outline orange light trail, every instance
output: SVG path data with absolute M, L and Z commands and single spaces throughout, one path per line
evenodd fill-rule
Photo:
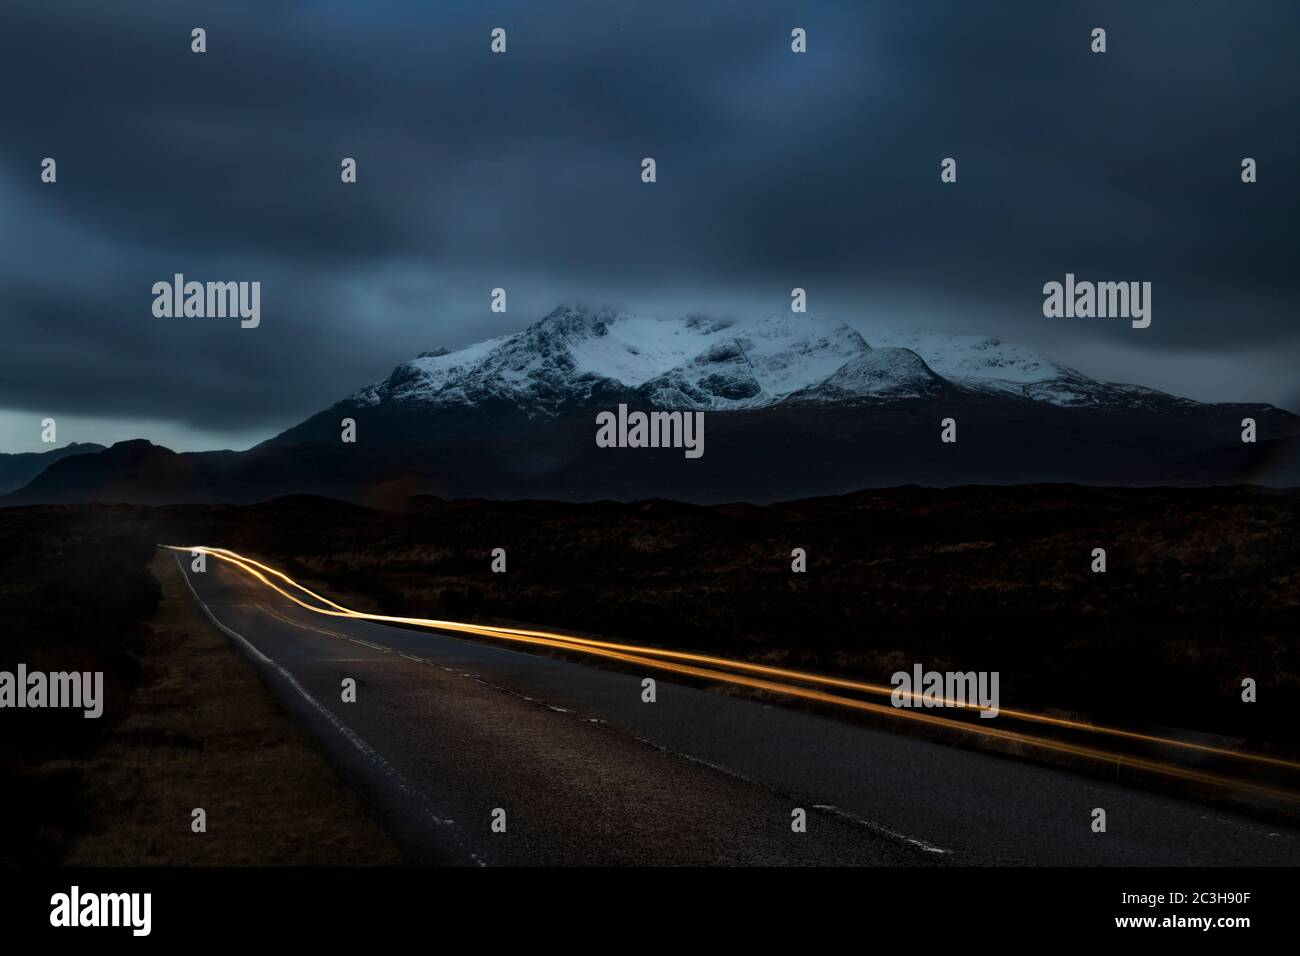
M 924 724 L 1091 759 L 1120 764 L 1210 785 L 1244 788 L 1271 797 L 1297 801 L 1299 793 L 1127 755 L 870 702 L 750 676 L 756 674 L 886 696 L 893 694 L 892 687 L 707 655 L 577 637 L 552 632 L 471 624 L 454 621 L 376 614 L 352 610 L 308 589 L 277 569 L 227 549 L 202 546 L 164 546 L 173 551 L 205 553 L 232 564 L 301 607 L 323 615 L 444 630 L 581 653 L 699 678 L 737 685 L 861 711 L 919 721 Z M 1162 745 L 1299 771 L 1300 763 L 1292 761 L 1003 707 L 998 713 L 1010 718 Z M 269 574 L 328 607 L 318 607 L 304 601 L 267 578 Z M 723 667 L 747 673 L 727 673 L 710 668 Z M 942 699 L 949 706 L 966 707 L 964 703 Z

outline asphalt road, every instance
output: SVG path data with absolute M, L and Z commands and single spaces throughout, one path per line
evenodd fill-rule
M 416 861 L 467 864 L 819 864 L 898 865 L 1051 864 L 1105 865 L 1300 864 L 1300 833 L 1188 802 L 1050 768 L 895 734 L 828 717 L 678 684 L 656 673 L 657 701 L 643 703 L 641 676 L 539 656 L 461 638 L 313 614 L 217 559 L 200 574 L 177 562 L 207 613 L 260 668 L 281 700 L 312 728 L 339 769 Z M 1093 833 L 1090 824 L 1095 807 L 1107 810 L 1107 833 Z M 343 678 L 356 679 L 357 701 L 342 702 Z M 807 811 L 806 833 L 791 830 L 793 809 Z M 492 830 L 496 810 L 504 810 L 505 833 Z

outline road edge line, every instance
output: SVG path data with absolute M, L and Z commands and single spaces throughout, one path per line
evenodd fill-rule
M 254 660 L 280 676 L 309 706 L 344 738 L 400 791 L 418 803 L 425 815 L 436 825 L 452 829 L 460 836 L 460 828 L 454 821 L 440 817 L 431 810 L 420 790 L 370 744 L 302 686 L 300 682 L 286 668 L 263 653 L 246 638 L 220 621 L 197 593 L 176 552 L 172 552 L 178 570 L 199 607 L 211 623 L 233 640 Z M 475 865 L 486 866 L 484 862 L 472 851 L 464 850 Z

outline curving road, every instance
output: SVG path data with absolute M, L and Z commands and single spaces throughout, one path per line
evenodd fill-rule
M 176 562 L 207 615 L 257 664 L 280 699 L 312 728 L 331 758 L 415 861 L 462 864 L 834 864 L 879 865 L 1075 864 L 1083 865 L 1300 864 L 1300 833 L 1114 783 L 887 732 L 828 717 L 676 684 L 656 673 L 657 702 L 643 703 L 640 677 L 444 635 L 313 614 L 220 560 L 209 560 L 204 574 Z M 1094 807 L 1107 809 L 1108 832 L 1095 834 L 1089 826 Z M 357 701 L 341 701 L 343 678 L 356 680 Z M 806 833 L 791 830 L 793 809 L 807 811 Z M 493 832 L 494 812 L 504 810 L 505 832 Z

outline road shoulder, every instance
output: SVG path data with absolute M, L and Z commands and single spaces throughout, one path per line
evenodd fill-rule
M 226 637 L 207 620 L 196 605 L 169 552 L 159 552 L 150 568 L 162 587 L 162 599 L 142 659 L 144 678 L 130 700 L 128 712 L 83 769 L 90 831 L 75 844 L 65 862 L 72 865 L 380 865 L 403 863 L 402 853 L 333 770 L 306 732 L 288 716 L 255 670 Z M 205 810 L 207 833 L 192 831 L 193 811 Z

